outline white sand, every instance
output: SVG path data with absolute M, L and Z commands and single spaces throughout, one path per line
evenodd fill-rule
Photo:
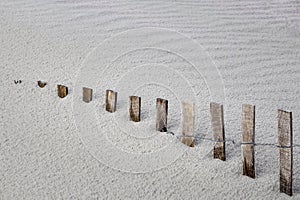
M 293 111 L 294 123 L 294 144 L 300 144 L 300 1 L 278 0 L 262 2 L 250 1 L 172 1 L 74 1 L 0 0 L 0 60 L 1 74 L 0 167 L 0 199 L 247 199 L 300 199 L 300 147 L 294 147 L 294 194 L 292 198 L 279 193 L 278 150 L 275 146 L 256 145 L 256 165 L 257 179 L 253 180 L 241 175 L 241 152 L 239 144 L 241 136 L 241 107 L 243 103 L 256 104 L 256 143 L 277 144 L 277 108 Z M 210 100 L 224 103 L 225 115 L 226 139 L 236 141 L 227 143 L 227 162 L 212 159 L 212 142 L 200 139 L 195 148 L 187 148 L 175 137 L 181 134 L 181 103 L 184 99 L 195 101 L 196 107 L 195 134 L 199 137 L 211 138 L 209 107 Z M 169 129 L 175 136 L 155 132 L 155 101 L 157 97 L 167 98 L 169 102 Z M 142 122 L 135 124 L 128 121 L 128 95 L 138 95 L 142 97 Z M 104 112 L 104 94 L 106 89 L 114 89 L 119 93 L 118 111 L 113 114 Z M 94 100 L 88 104 L 82 102 L 81 89 L 85 86 L 94 88 Z M 57 97 L 55 84 L 64 84 L 70 88 L 70 95 L 63 99 Z M 42 89 L 37 86 L 36 81 L 42 79 L 49 84 Z M 13 80 L 22 80 L 22 84 L 15 84 Z

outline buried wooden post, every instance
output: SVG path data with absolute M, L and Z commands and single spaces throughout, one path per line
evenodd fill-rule
M 45 82 L 39 81 L 37 82 L 39 87 L 42 88 L 43 88 L 48 84 Z
M 68 87 L 61 85 L 57 85 L 58 96 L 61 98 L 63 98 L 67 96 L 68 94 Z
M 194 108 L 194 103 L 186 101 L 183 101 L 182 104 L 182 132 L 183 136 L 182 141 L 183 143 L 190 147 L 194 147 Z
M 278 110 L 278 133 L 279 159 L 280 171 L 279 169 L 280 175 L 280 192 L 292 196 L 293 192 L 292 191 L 292 185 L 293 163 L 293 140 L 292 119 L 292 113 L 290 112 L 285 111 L 281 110 Z
M 157 112 L 156 119 L 156 130 L 162 132 L 167 132 L 167 124 L 168 106 L 168 100 L 163 99 L 159 98 L 157 98 L 156 103 L 156 108 Z
M 106 90 L 106 111 L 110 112 L 112 113 L 116 111 L 117 97 L 117 92 L 115 92 L 111 90 Z
M 92 101 L 93 90 L 90 88 L 83 87 L 83 101 L 87 103 L 90 103 L 88 102 Z
M 255 155 L 254 151 L 255 139 L 255 106 L 244 104 L 242 108 L 242 155 L 243 171 L 243 175 L 253 178 L 255 178 Z
M 225 147 L 225 137 L 223 109 L 223 105 L 215 103 L 210 103 L 211 122 L 213 134 L 213 138 L 215 142 L 214 149 L 214 158 L 217 159 L 224 161 L 226 160 Z
M 138 122 L 142 119 L 140 118 L 141 112 L 141 97 L 135 96 L 130 96 L 130 106 L 129 110 L 130 116 L 130 121 Z

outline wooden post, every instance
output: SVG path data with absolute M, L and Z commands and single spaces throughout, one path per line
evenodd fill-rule
M 162 132 L 167 132 L 167 124 L 168 106 L 168 100 L 163 99 L 159 98 L 157 98 L 156 103 L 157 116 L 156 117 L 156 130 Z
M 44 88 L 47 84 L 46 82 L 38 81 L 38 85 L 40 88 Z
M 193 147 L 194 147 L 194 108 L 194 103 L 185 101 L 183 101 L 182 104 L 182 109 L 183 107 L 182 114 L 182 118 L 183 116 L 182 123 L 182 131 L 183 135 L 182 142 L 188 146 Z
M 211 103 L 210 106 L 211 118 L 211 122 L 213 134 L 214 142 L 215 140 L 214 151 L 214 158 L 217 159 L 224 161 L 226 160 L 225 147 L 225 137 L 224 122 L 223 105 L 215 103 Z
M 253 178 L 255 178 L 255 155 L 254 151 L 255 139 L 255 106 L 244 104 L 242 110 L 242 155 L 243 171 L 243 175 Z
M 89 88 L 83 87 L 83 101 L 87 103 L 90 103 L 88 102 L 92 101 L 93 90 Z
M 117 92 L 115 92 L 111 90 L 106 90 L 106 111 L 110 112 L 112 113 L 116 111 L 117 97 Z
M 68 87 L 61 85 L 57 85 L 58 96 L 61 98 L 63 98 L 67 96 L 68 94 Z
M 278 135 L 279 151 L 280 179 L 280 192 L 292 196 L 293 192 L 292 191 L 292 184 L 293 164 L 293 140 L 292 119 L 292 113 L 290 112 L 285 111 L 281 110 L 278 110 Z
M 130 121 L 138 122 L 142 119 L 140 118 L 141 112 L 141 97 L 135 96 L 130 96 L 130 107 L 129 111 L 130 115 Z

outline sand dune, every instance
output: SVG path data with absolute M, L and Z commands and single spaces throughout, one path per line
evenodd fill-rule
M 292 198 L 279 192 L 277 134 L 277 108 L 293 111 L 294 123 L 294 143 L 300 145 L 300 27 L 300 1 L 276 0 L 266 2 L 254 1 L 200 1 L 194 0 L 178 1 L 92 1 L 76 0 L 72 1 L 2 0 L 0 4 L 0 65 L 1 69 L 0 172 L 0 198 L 6 199 L 166 199 L 298 199 L 300 191 L 300 147 L 294 147 L 294 194 Z M 256 142 L 260 144 L 256 146 L 256 162 L 257 178 L 253 180 L 241 175 L 241 120 L 243 103 L 256 104 Z M 218 101 L 224 104 L 227 157 L 227 162 L 213 160 L 210 122 L 209 101 Z M 181 102 L 184 98 L 196 102 L 195 134 L 199 138 L 195 148 L 188 148 L 181 144 L 177 137 L 181 136 Z M 155 132 L 155 101 L 157 97 L 167 98 L 169 102 L 169 129 L 175 136 Z M 142 96 L 142 123 L 132 124 L 128 119 L 128 95 Z M 116 89 L 119 93 L 118 111 L 113 114 L 104 112 L 104 95 L 106 89 Z M 82 86 L 92 87 L 95 93 L 93 101 L 87 105 L 82 100 Z M 64 99 L 57 98 L 56 84 L 68 85 L 71 93 Z M 36 80 L 44 80 L 49 84 L 42 89 L 37 86 Z M 13 80 L 22 80 L 21 84 L 15 84 Z

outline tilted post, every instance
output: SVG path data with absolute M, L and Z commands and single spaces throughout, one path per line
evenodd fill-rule
M 163 99 L 159 98 L 157 98 L 156 103 L 156 108 L 157 112 L 156 119 L 156 130 L 162 132 L 167 132 L 167 124 L 168 106 L 168 100 Z
M 253 178 L 255 178 L 255 155 L 254 151 L 255 139 L 255 106 L 245 104 L 244 106 L 243 104 L 242 115 L 242 155 L 243 171 L 243 175 Z
M 111 90 L 106 90 L 106 111 L 110 112 L 112 113 L 116 111 L 117 97 L 117 92 L 115 92 Z
M 141 116 L 141 97 L 135 96 L 130 96 L 130 106 L 129 110 L 130 116 L 130 121 L 139 122 L 141 119 L 140 114 Z
M 211 103 L 210 106 L 211 118 L 211 122 L 213 134 L 213 138 L 215 142 L 214 149 L 214 158 L 217 159 L 224 161 L 226 160 L 225 147 L 225 137 L 224 120 L 223 105 L 215 103 Z
M 195 119 L 194 112 L 194 103 L 185 101 L 183 101 L 182 104 L 182 132 L 183 136 L 182 141 L 183 143 L 190 147 L 194 147 L 194 117 Z
M 61 85 L 57 85 L 57 89 L 58 95 L 60 98 L 63 98 L 67 96 L 68 94 L 68 87 Z
M 280 168 L 279 172 L 280 178 L 280 192 L 288 195 L 291 196 L 293 195 L 292 187 L 292 183 L 293 177 L 292 179 L 293 171 L 293 140 L 292 119 L 292 113 L 290 112 L 284 111 L 282 110 L 278 110 L 278 130 L 279 162 Z

